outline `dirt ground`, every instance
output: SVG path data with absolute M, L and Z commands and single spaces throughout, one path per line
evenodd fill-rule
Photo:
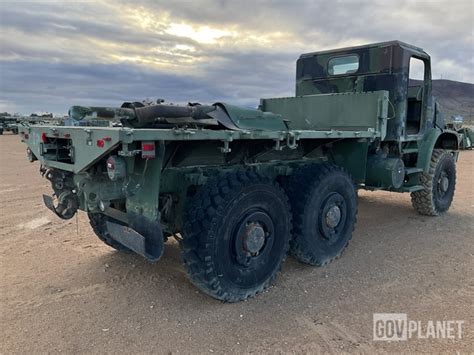
M 169 242 L 162 260 L 151 265 L 139 256 L 116 252 L 100 242 L 92 232 L 84 213 L 69 221 L 59 220 L 42 205 L 41 194 L 50 192 L 48 182 L 39 175 L 39 163 L 28 163 L 18 136 L 0 135 L 0 249 L 1 261 L 0 288 L 1 292 L 0 353 L 88 352 L 235 353 L 316 352 L 430 351 L 471 352 L 474 348 L 474 191 L 473 180 L 474 152 L 461 152 L 458 164 L 458 180 L 454 204 L 448 213 L 438 218 L 420 216 L 411 208 L 410 195 L 380 192 L 360 192 L 359 217 L 353 240 L 341 259 L 323 268 L 308 267 L 289 257 L 273 287 L 257 297 L 237 304 L 224 304 L 201 293 L 188 282 L 176 242 Z M 414 339 L 396 342 L 373 341 L 373 313 L 407 313 L 409 319 L 425 323 L 430 320 L 465 320 L 462 339 Z

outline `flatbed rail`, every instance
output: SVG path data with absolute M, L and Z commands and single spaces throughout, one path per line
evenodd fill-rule
M 28 127 L 20 127 L 20 133 L 22 141 L 27 144 L 32 154 L 46 167 L 57 168 L 76 173 L 81 171 L 121 144 L 126 145 L 136 142 L 151 141 L 221 141 L 223 152 L 229 151 L 229 143 L 238 140 L 274 140 L 275 149 L 279 150 L 284 146 L 295 149 L 299 140 L 310 139 L 331 139 L 362 138 L 373 139 L 381 137 L 381 132 L 372 127 L 367 130 L 290 130 L 282 131 L 238 130 L 220 130 L 181 128 L 175 129 L 139 129 L 120 127 L 65 127 L 38 125 L 32 125 Z M 69 162 L 62 162 L 55 159 L 48 159 L 54 151 L 50 155 L 48 149 L 49 145 L 56 148 L 58 140 L 63 143 L 64 149 L 68 149 L 70 157 Z

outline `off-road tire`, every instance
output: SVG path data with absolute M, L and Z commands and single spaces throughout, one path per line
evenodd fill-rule
M 276 182 L 252 172 L 241 171 L 222 174 L 208 181 L 204 186 L 200 187 L 190 201 L 184 215 L 185 219 L 181 243 L 183 260 L 191 282 L 205 293 L 217 299 L 229 302 L 237 302 L 256 295 L 271 285 L 287 255 L 291 230 L 291 212 L 287 197 L 283 189 Z M 256 224 L 249 221 L 253 218 L 262 218 L 262 231 L 265 231 L 261 248 L 252 255 L 242 256 L 244 242 L 250 233 L 249 229 Z
M 108 217 L 101 213 L 88 213 L 89 221 L 92 228 L 94 232 L 100 240 L 109 246 L 119 251 L 123 251 L 127 252 L 131 250 L 126 247 L 112 238 L 107 229 L 106 222 Z
M 420 174 L 420 183 L 425 189 L 411 193 L 411 199 L 414 209 L 420 214 L 430 216 L 437 216 L 448 210 L 452 202 L 454 195 L 456 179 L 456 175 L 455 162 L 453 156 L 447 151 L 440 149 L 435 149 L 432 154 L 428 172 Z M 446 192 L 440 192 L 441 176 L 442 173 L 446 174 L 448 181 L 448 186 Z
M 305 166 L 297 170 L 289 179 L 287 188 L 293 215 L 293 237 L 290 243 L 290 253 L 300 261 L 315 266 L 324 266 L 340 256 L 349 243 L 355 226 L 357 213 L 357 193 L 355 185 L 349 173 L 341 167 L 330 164 L 316 164 L 309 166 Z M 330 226 L 327 221 L 328 211 L 334 205 L 339 211 L 339 221 L 334 221 L 334 226 Z

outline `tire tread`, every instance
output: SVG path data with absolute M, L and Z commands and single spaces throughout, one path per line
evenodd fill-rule
M 424 189 L 419 191 L 411 192 L 411 201 L 414 208 L 418 213 L 422 215 L 433 216 L 437 216 L 441 214 L 441 212 L 437 208 L 435 204 L 433 193 L 433 181 L 436 170 L 439 162 L 447 156 L 451 158 L 448 152 L 444 150 L 440 149 L 434 149 L 432 155 L 430 162 L 429 169 L 427 173 L 421 173 L 420 178 L 420 182 Z M 455 191 L 455 184 L 454 189 Z
M 312 190 L 322 183 L 322 180 L 329 174 L 339 172 L 345 174 L 352 180 L 349 173 L 342 167 L 332 164 L 323 164 L 305 165 L 295 172 L 288 184 L 288 192 L 293 213 L 293 237 L 290 243 L 290 253 L 297 259 L 302 262 L 315 266 L 324 266 L 339 258 L 347 247 L 352 236 L 357 219 L 358 205 L 356 196 L 356 207 L 351 235 L 348 241 L 338 254 L 333 257 L 325 259 L 320 259 L 311 253 L 308 243 L 302 236 L 304 232 L 302 227 L 303 225 L 303 217 L 308 211 L 307 200 Z
M 243 187 L 253 184 L 261 183 L 270 184 L 276 188 L 284 202 L 289 207 L 288 199 L 284 191 L 280 186 L 269 179 L 250 171 L 241 171 L 221 174 L 218 178 L 212 180 L 200 188 L 190 202 L 184 216 L 183 240 L 181 244 L 183 261 L 190 279 L 193 284 L 206 293 L 213 297 L 226 302 L 237 302 L 259 294 L 271 285 L 279 272 L 284 261 L 289 248 L 289 242 L 285 247 L 284 256 L 277 271 L 263 283 L 255 288 L 240 294 L 231 294 L 223 288 L 213 264 L 212 249 L 213 245 L 212 240 L 216 236 L 209 236 L 208 230 L 225 213 L 226 202 L 240 191 Z M 291 213 L 288 213 L 290 219 L 289 222 L 291 227 Z

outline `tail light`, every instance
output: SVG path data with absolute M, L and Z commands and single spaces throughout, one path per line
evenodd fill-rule
M 145 159 L 155 158 L 155 142 L 142 142 L 141 145 L 142 154 L 142 158 Z

